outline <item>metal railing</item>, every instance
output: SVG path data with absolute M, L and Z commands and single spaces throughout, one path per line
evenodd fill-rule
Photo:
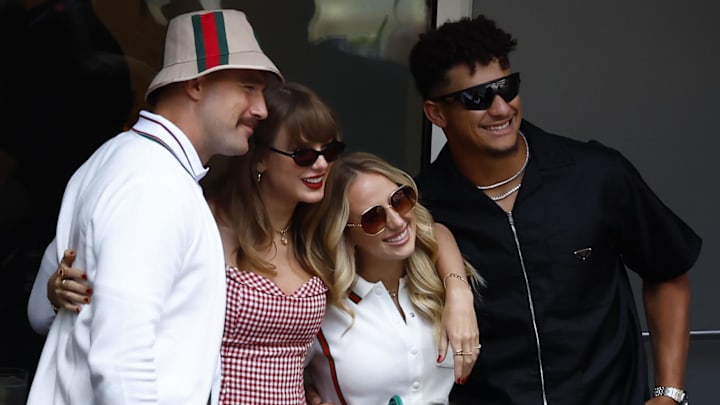
M 690 338 L 693 340 L 720 340 L 720 330 L 690 330 Z M 645 331 L 641 333 L 645 338 L 649 338 L 649 332 Z

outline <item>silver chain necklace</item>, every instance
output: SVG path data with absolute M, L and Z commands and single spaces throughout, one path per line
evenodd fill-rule
M 480 190 L 488 190 L 496 188 L 502 186 L 511 182 L 520 176 L 524 172 L 529 161 L 530 152 L 529 151 L 529 145 L 523 133 L 519 132 L 520 136 L 523 138 L 526 148 L 526 153 L 525 160 L 522 166 L 519 171 L 509 178 L 500 182 L 491 185 L 485 186 L 475 186 Z M 507 193 L 507 195 L 503 194 L 498 199 L 506 198 L 506 197 L 519 189 L 519 185 Z
M 502 194 L 495 196 L 489 196 L 490 200 L 497 201 L 502 200 L 508 197 L 519 190 L 522 184 L 523 183 L 520 183 L 514 187 L 506 192 Z

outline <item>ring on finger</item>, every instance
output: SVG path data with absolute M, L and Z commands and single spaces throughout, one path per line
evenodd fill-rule
M 480 350 L 482 346 L 482 344 L 478 344 L 475 348 L 476 350 Z
M 61 284 L 61 285 L 64 289 L 65 286 L 65 281 L 66 283 L 67 279 L 62 279 Z

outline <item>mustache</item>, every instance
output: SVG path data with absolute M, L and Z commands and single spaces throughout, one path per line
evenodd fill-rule
M 254 130 L 257 128 L 260 123 L 260 121 L 256 119 L 248 118 L 241 118 L 238 122 L 238 126 L 243 125 L 249 126 L 250 127 Z

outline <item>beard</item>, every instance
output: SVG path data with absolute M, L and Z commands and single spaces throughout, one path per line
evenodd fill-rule
M 516 136 L 516 142 L 512 145 L 508 147 L 504 148 L 500 148 L 486 147 L 485 150 L 487 156 L 493 158 L 499 159 L 506 158 L 513 155 L 518 152 L 520 143 L 520 137 L 519 132 Z

